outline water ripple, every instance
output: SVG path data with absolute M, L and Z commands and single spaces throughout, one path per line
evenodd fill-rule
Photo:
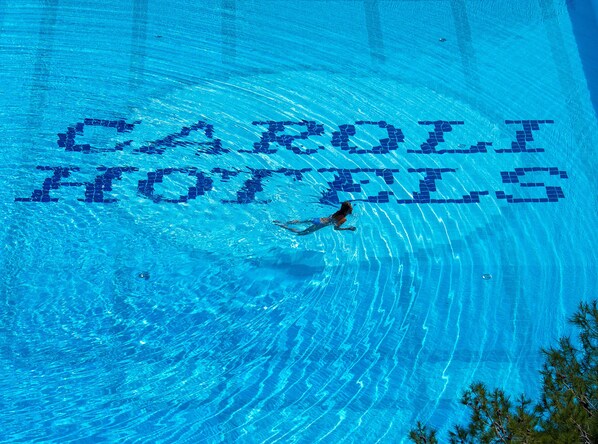
M 417 122 L 444 118 L 468 122 L 445 137 L 451 147 L 483 140 L 505 148 L 513 136 L 502 124 L 503 119 L 540 112 L 576 123 L 583 111 L 573 110 L 560 98 L 558 78 L 544 36 L 544 24 L 524 4 L 515 11 L 517 23 L 502 22 L 482 4 L 469 4 L 473 29 L 492 27 L 493 32 L 476 35 L 490 51 L 471 51 L 473 75 L 464 72 L 456 31 L 444 28 L 447 11 L 411 1 L 385 4 L 401 17 L 426 16 L 428 25 L 422 32 L 414 19 L 379 34 L 353 26 L 364 13 L 347 3 L 336 12 L 316 1 L 276 8 L 278 19 L 235 1 L 212 7 L 181 2 L 144 8 L 145 2 L 102 4 L 19 6 L 6 10 L 2 32 L 7 99 L 2 126 L 6 148 L 0 172 L 7 185 L 0 190 L 1 202 L 11 202 L 42 181 L 37 164 L 80 166 L 73 180 L 88 182 L 98 166 L 133 165 L 140 171 L 122 176 L 110 193 L 118 202 L 106 206 L 82 203 L 78 186 L 53 190 L 61 201 L 46 205 L 2 205 L 4 245 L 1 276 L 0 315 L 3 409 L 0 422 L 5 440 L 68 442 L 85 440 L 191 442 L 350 442 L 363 439 L 396 442 L 418 418 L 443 425 L 453 418 L 462 388 L 473 379 L 487 379 L 518 391 L 536 386 L 537 344 L 547 344 L 572 308 L 572 299 L 592 285 L 593 242 L 580 243 L 595 216 L 578 211 L 590 184 L 586 170 L 571 178 L 571 193 L 554 216 L 541 207 L 513 208 L 494 198 L 493 191 L 505 188 L 499 174 L 529 160 L 496 155 L 426 156 L 405 153 L 418 149 L 430 130 Z M 491 190 L 482 203 L 467 205 L 407 205 L 358 202 L 349 223 L 358 227 L 355 233 L 322 230 L 300 238 L 271 224 L 272 220 L 327 216 L 336 209 L 319 201 L 331 178 L 316 170 L 334 168 L 398 168 L 392 188 L 396 199 L 411 197 L 422 179 L 408 168 L 454 168 L 456 173 L 444 175 L 437 195 L 453 199 L 477 188 Z M 184 168 L 192 166 L 208 173 L 216 167 L 243 173 L 225 182 L 216 180 L 212 192 L 184 204 L 154 203 L 137 192 L 138 181 L 157 168 Z M 360 120 L 383 120 L 401 128 L 407 139 L 388 155 L 355 155 L 331 146 L 332 131 Z M 252 121 L 313 121 L 323 124 L 325 135 L 293 142 L 301 149 L 318 149 L 314 155 L 298 155 L 278 145 L 276 154 L 248 153 L 266 128 Z M 88 153 L 67 152 L 56 146 L 57 134 L 85 118 L 120 119 L 136 123 L 133 132 L 110 134 L 91 128 L 80 139 L 103 148 L 130 141 L 127 151 Z M 159 156 L 134 151 L 200 120 L 211 123 L 227 154 L 198 156 L 194 144 L 169 147 Z M 580 164 L 593 136 L 546 129 L 547 156 L 532 161 L 561 165 L 563 148 L 568 166 Z M 269 203 L 232 204 L 250 171 L 260 169 L 311 169 L 300 181 L 269 180 L 255 198 Z M 155 191 L 176 198 L 190 187 L 189 178 L 171 175 Z M 374 146 L 386 134 L 374 125 L 363 125 L 352 141 L 362 147 Z M 533 66 L 544 75 L 531 84 L 509 68 L 496 69 L 497 60 L 508 60 L 515 66 Z M 493 91 L 474 81 L 477 75 L 497 87 Z M 446 30 L 442 44 L 429 30 Z M 565 220 L 580 220 L 580 225 L 562 229 Z M 364 197 L 341 191 L 340 200 Z M 370 40 L 385 37 L 373 52 Z M 522 94 L 544 100 L 519 100 Z M 524 92 L 512 85 L 527 84 Z

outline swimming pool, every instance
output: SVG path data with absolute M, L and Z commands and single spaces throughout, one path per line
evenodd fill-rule
M 535 397 L 539 387 L 540 348 L 569 331 L 565 321 L 579 302 L 596 296 L 596 117 L 596 56 L 588 47 L 596 36 L 596 5 L 588 1 L 531 0 L 522 2 L 438 1 L 170 1 L 40 1 L 0 1 L 1 131 L 3 138 L 0 197 L 3 246 L 1 282 L 1 441 L 235 442 L 398 442 L 419 419 L 443 430 L 466 415 L 458 401 L 463 390 L 474 380 Z M 300 238 L 273 225 L 272 221 L 330 215 L 343 200 L 353 200 L 355 233 L 327 229 Z

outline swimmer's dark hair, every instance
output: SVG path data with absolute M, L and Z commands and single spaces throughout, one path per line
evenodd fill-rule
M 340 210 L 336 212 L 331 216 L 332 218 L 345 217 L 346 215 L 351 213 L 353 209 L 352 204 L 348 201 L 344 201 L 346 202 L 342 202 Z

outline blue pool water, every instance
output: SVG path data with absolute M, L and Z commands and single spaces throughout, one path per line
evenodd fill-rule
M 459 397 L 470 382 L 481 380 L 514 394 L 538 395 L 541 347 L 570 332 L 566 320 L 580 301 L 596 297 L 597 137 L 596 102 L 596 5 L 590 0 L 477 1 L 241 1 L 0 1 L 0 135 L 0 207 L 3 247 L 0 259 L 0 442 L 401 442 L 418 419 L 445 432 L 451 423 L 467 418 Z M 301 238 L 273 225 L 271 221 L 328 216 L 345 200 L 354 201 L 353 233 L 325 229 Z

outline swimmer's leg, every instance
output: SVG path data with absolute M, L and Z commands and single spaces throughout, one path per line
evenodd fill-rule
M 274 224 L 280 227 L 290 231 L 298 235 L 306 235 L 314 232 L 324 227 L 324 225 L 318 225 L 312 224 L 308 227 L 302 230 L 295 228 L 290 227 L 286 224 L 279 221 L 273 221 Z M 312 223 L 309 221 L 302 221 L 298 223 Z
M 296 220 L 286 221 L 288 222 L 283 222 L 276 220 L 273 221 L 274 224 L 281 226 L 285 225 L 304 224 L 312 224 L 312 221 L 310 220 L 302 220 L 294 219 Z
M 280 223 L 276 224 L 276 225 L 287 230 L 291 231 L 291 232 L 299 234 L 300 233 L 305 230 L 296 229 L 298 228 L 296 228 L 288 227 L 287 225 Z
M 303 230 L 295 232 L 298 234 L 296 235 L 305 235 L 310 234 L 324 227 L 326 225 L 318 225 L 312 224 L 311 226 Z
M 291 224 L 295 222 L 293 221 L 292 221 L 284 223 L 280 221 L 275 220 L 273 223 L 278 226 L 287 230 L 291 231 L 295 233 L 298 233 L 302 230 L 295 228 L 289 227 L 288 224 Z

